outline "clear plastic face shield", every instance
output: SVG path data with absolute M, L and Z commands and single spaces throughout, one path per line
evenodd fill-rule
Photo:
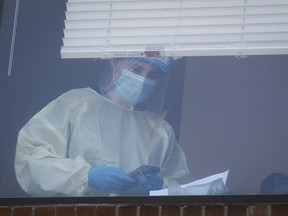
M 159 114 L 163 111 L 162 109 L 164 101 L 167 83 L 169 75 L 169 70 L 170 58 L 128 58 L 126 59 L 111 59 L 109 67 L 104 71 L 99 83 L 98 88 L 101 94 L 112 101 L 125 109 L 143 111 L 152 111 Z

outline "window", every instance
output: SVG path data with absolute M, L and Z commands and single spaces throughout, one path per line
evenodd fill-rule
M 176 138 L 184 151 L 192 181 L 230 169 L 226 185 L 231 191 L 231 195 L 259 195 L 261 181 L 272 173 L 282 173 L 287 174 L 287 137 L 288 117 L 286 113 L 288 107 L 287 88 L 288 81 L 287 72 L 288 64 L 287 55 L 252 55 L 245 58 L 234 57 L 237 53 L 227 56 L 193 56 L 181 58 L 174 62 L 167 84 L 166 93 L 163 97 L 162 117 L 173 127 Z M 1 143 L 2 151 L 0 159 L 0 198 L 16 198 L 31 197 L 20 186 L 16 178 L 14 169 L 15 151 L 19 131 L 35 114 L 60 95 L 70 90 L 89 87 L 97 90 L 97 83 L 102 72 L 105 72 L 109 60 L 79 59 L 62 59 L 60 53 L 64 23 L 65 2 L 56 0 L 44 1 L 37 1 L 27 0 L 24 5 L 20 3 L 20 9 L 11 77 L 7 76 L 7 72 L 9 48 L 1 48 L 1 68 L 0 86 L 4 89 L 1 93 L 2 102 L 1 111 Z M 11 26 L 5 25 L 1 30 L 1 35 L 11 36 Z M 13 8 L 13 1 L 5 1 L 4 8 Z M 3 17 L 2 23 L 13 18 L 7 15 Z M 10 41 L 12 37 L 0 37 L 5 39 Z M 146 201 L 140 197 L 139 200 Z

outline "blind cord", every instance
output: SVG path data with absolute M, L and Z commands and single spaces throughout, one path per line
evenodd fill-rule
M 15 10 L 14 17 L 13 25 L 12 36 L 11 44 L 10 49 L 9 59 L 8 72 L 8 76 L 11 76 L 12 74 L 12 69 L 14 53 L 15 45 L 16 34 L 18 18 L 19 8 L 20 0 L 16 0 Z

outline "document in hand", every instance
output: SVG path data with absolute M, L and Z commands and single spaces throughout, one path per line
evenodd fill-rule
M 176 183 L 171 185 L 167 188 L 161 190 L 151 191 L 150 192 L 150 196 L 158 196 L 179 195 L 212 195 L 221 194 L 221 189 L 222 191 L 224 187 L 223 187 L 226 183 L 229 171 L 228 169 L 227 171 L 213 175 L 194 181 L 187 184 L 179 185 Z

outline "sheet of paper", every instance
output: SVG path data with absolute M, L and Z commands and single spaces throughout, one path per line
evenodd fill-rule
M 227 171 L 213 175 L 207 177 L 191 182 L 187 184 L 180 185 L 181 188 L 189 193 L 190 190 L 192 196 L 193 195 L 204 195 L 207 190 L 208 190 L 207 185 L 212 182 L 217 180 L 218 179 L 222 179 L 225 186 L 226 183 L 229 171 L 228 169 Z M 153 191 L 150 191 L 150 196 L 168 196 L 168 188 L 165 189 Z M 193 190 L 193 194 L 192 192 Z

